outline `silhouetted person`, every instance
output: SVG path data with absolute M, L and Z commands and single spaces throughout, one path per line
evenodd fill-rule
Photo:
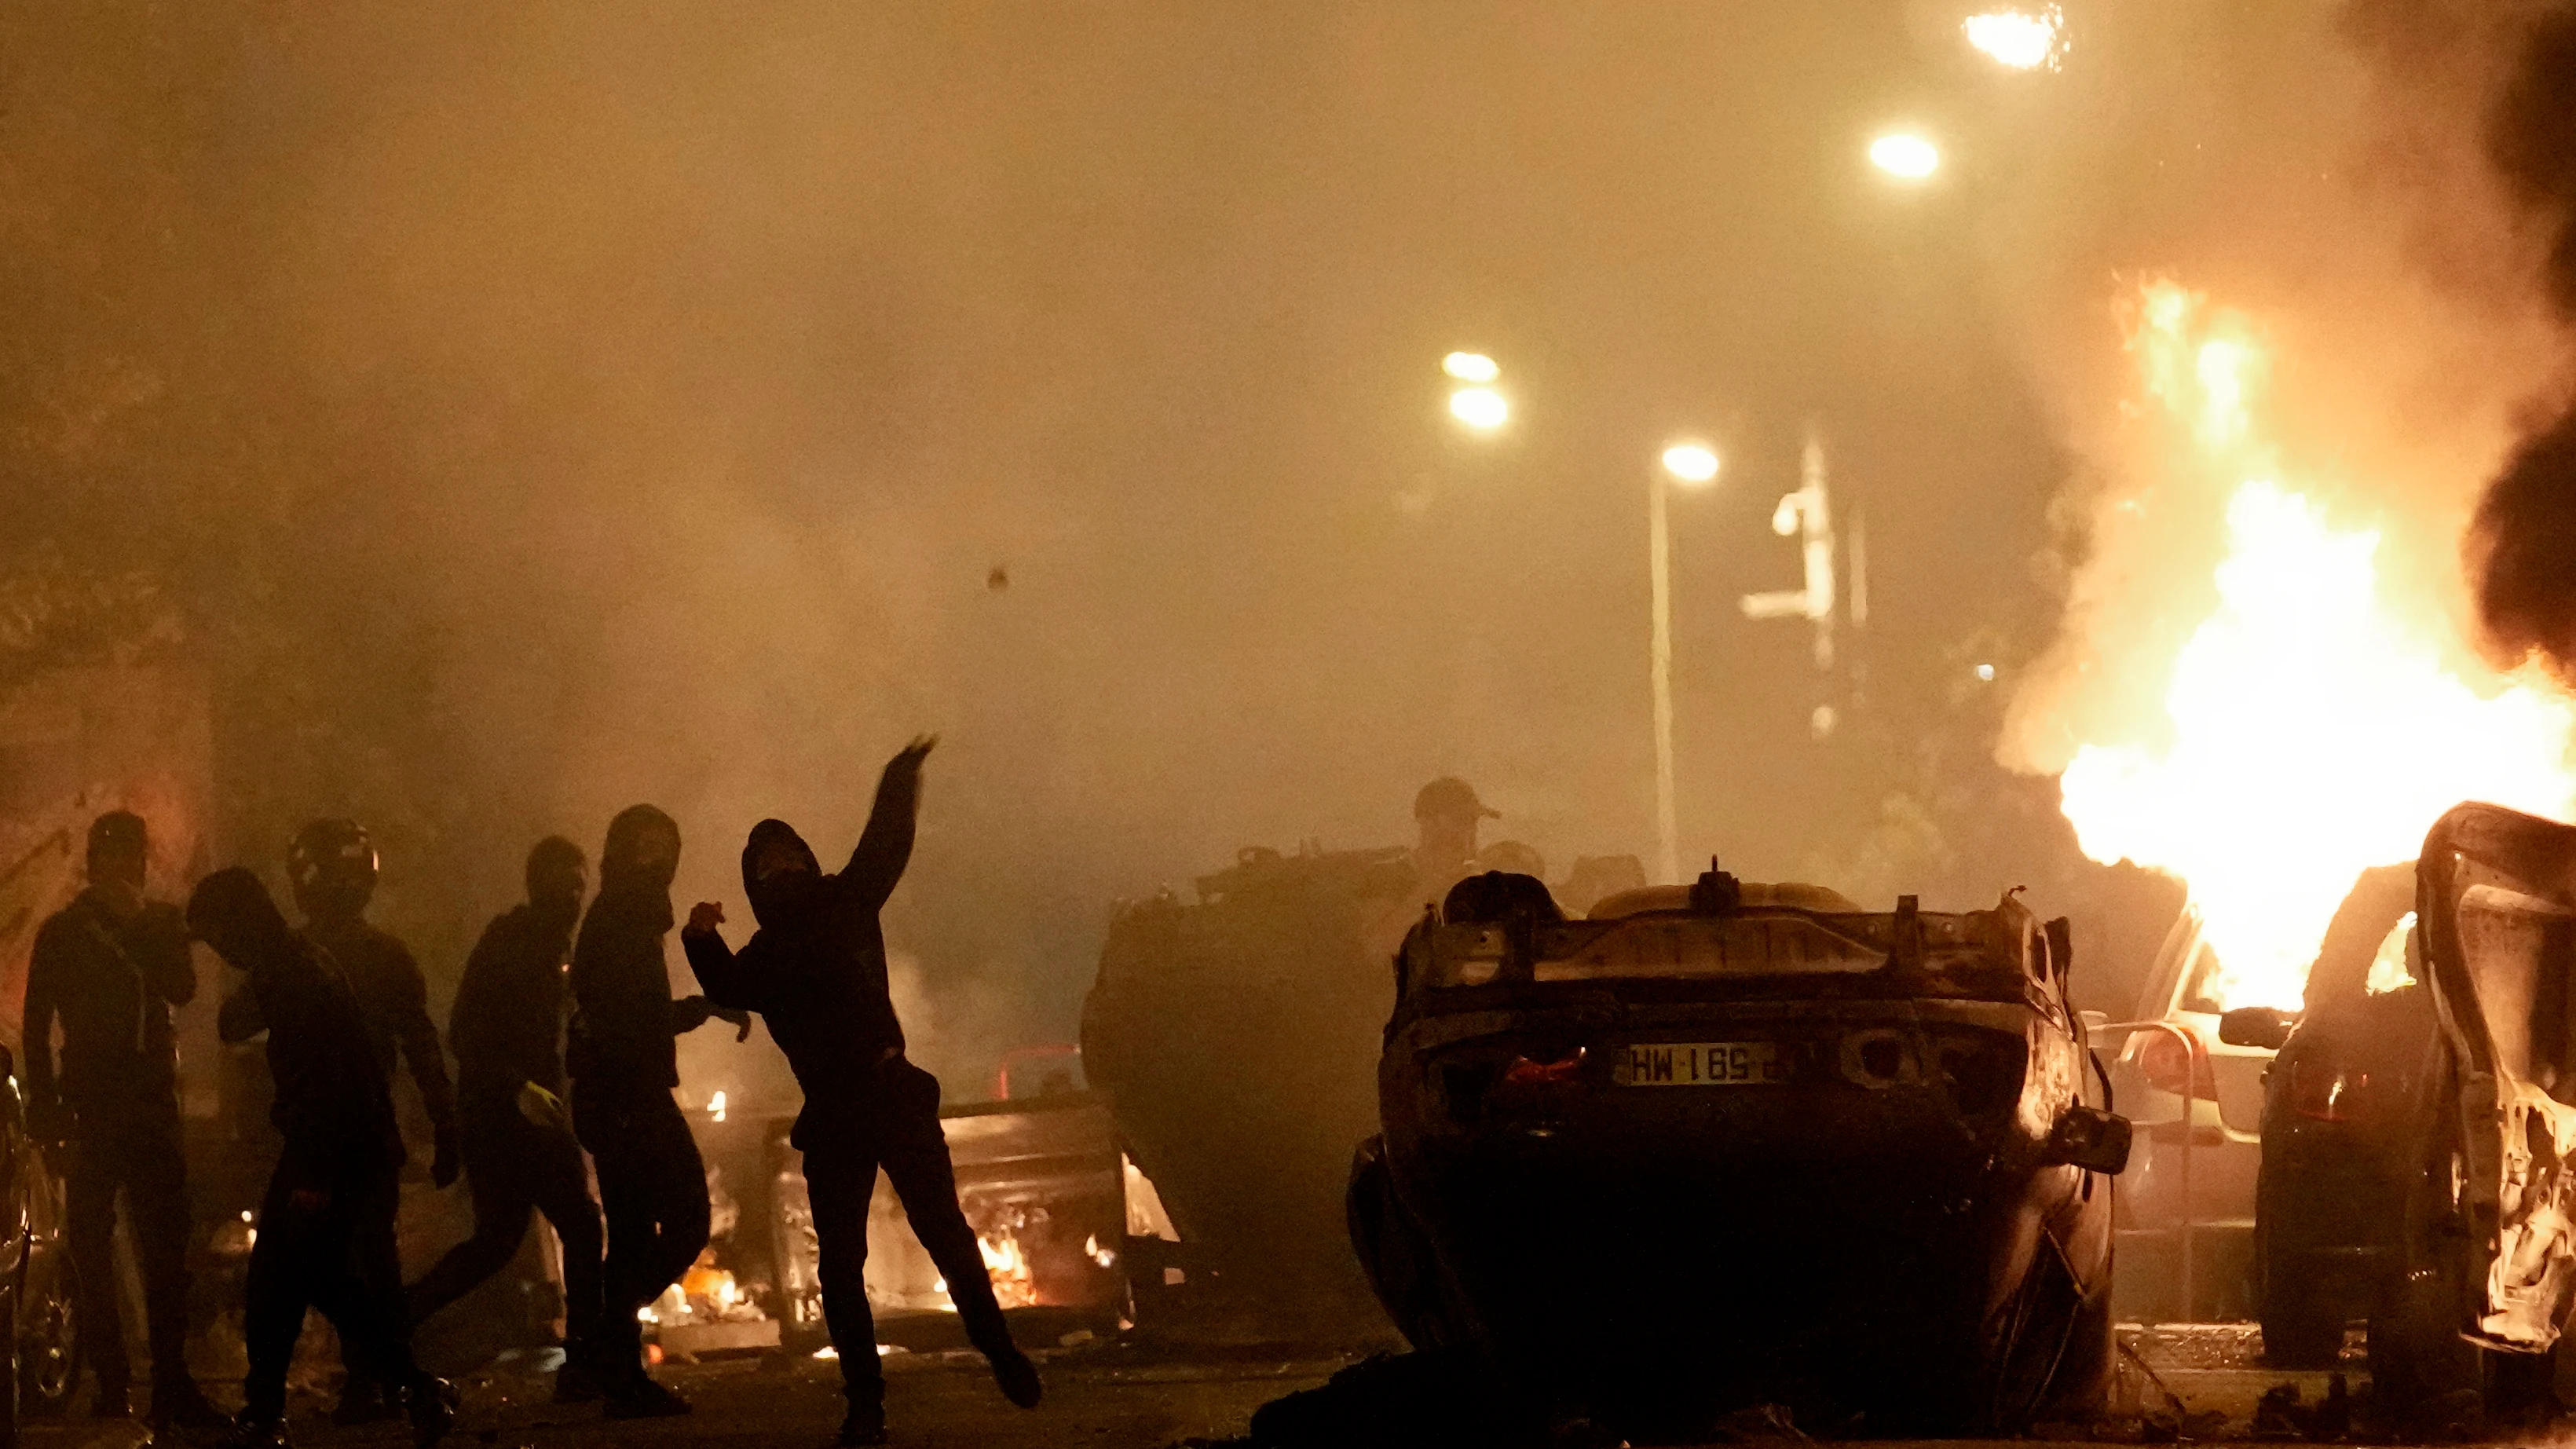
M 421 1445 L 436 1442 L 453 1422 L 454 1392 L 414 1363 L 400 1291 L 395 1222 L 404 1152 L 385 1075 L 366 1017 L 351 983 L 326 950 L 291 931 L 255 874 L 235 866 L 201 880 L 187 905 L 187 926 L 248 978 L 247 988 L 268 1028 L 267 1055 L 276 1089 L 272 1117 L 285 1143 L 262 1204 L 248 1271 L 243 1331 L 249 1359 L 237 1443 L 284 1445 L 285 1377 L 309 1307 L 330 1316 L 354 1370 L 397 1389 Z
M 307 919 L 302 933 L 331 956 L 356 994 L 367 1021 L 372 1047 L 389 1083 L 406 1061 L 433 1129 L 432 1181 L 443 1188 L 455 1182 L 461 1167 L 454 1095 L 436 1030 L 428 1014 L 425 978 L 405 943 L 363 919 L 379 877 L 379 858 L 365 829 L 352 819 L 328 818 L 308 822 L 289 843 L 288 870 L 297 905 Z M 346 1425 L 367 1422 L 393 1414 L 382 1387 L 353 1364 L 333 1417 Z M 254 994 L 243 993 L 227 1003 L 221 1032 L 227 1041 L 246 1040 L 260 1030 Z
M 675 823 L 655 806 L 636 805 L 620 813 L 610 824 L 600 860 L 600 888 L 580 927 L 569 976 L 575 1011 L 568 1052 L 574 1123 L 596 1166 L 607 1236 L 601 1364 L 611 1416 L 636 1417 L 686 1413 L 687 1402 L 644 1372 L 636 1310 L 654 1301 L 692 1265 L 709 1240 L 710 1212 L 703 1164 L 672 1090 L 678 1085 L 674 1037 L 704 1024 L 711 1012 L 704 996 L 672 999 L 663 943 L 675 920 L 669 894 L 682 843 Z
M 176 1084 L 176 1050 L 171 1008 L 192 1001 L 198 986 L 180 908 L 145 898 L 147 830 L 142 818 L 120 810 L 98 817 L 87 834 L 87 886 L 71 904 L 42 923 L 33 942 L 24 1006 L 23 1036 L 30 1123 L 43 1140 L 68 1140 L 67 1227 L 81 1318 L 80 1347 L 96 1378 L 95 1416 L 124 1418 L 130 1411 L 130 1370 L 116 1280 L 114 1234 L 117 1196 L 124 1193 L 143 1281 L 152 1379 L 150 1418 L 156 1426 L 213 1427 L 226 1421 L 205 1399 L 186 1366 L 190 1213 Z M 58 1016 L 64 1032 L 59 1080 L 51 1036 Z
M 1036 1369 L 1012 1342 L 973 1232 L 960 1209 L 951 1161 L 938 1119 L 938 1080 L 906 1059 L 902 1029 L 890 999 L 879 911 L 906 868 L 914 839 L 921 765 L 934 741 L 926 736 L 910 744 L 886 766 L 863 836 L 841 873 L 825 876 L 808 844 L 783 822 L 767 819 L 753 829 L 743 854 L 744 885 L 758 928 L 740 953 L 730 951 L 719 932 L 721 905 L 696 905 L 682 944 L 710 1001 L 761 1013 L 807 1099 L 789 1139 L 802 1153 L 818 1247 L 820 1288 L 849 1403 L 841 1444 L 884 1443 L 883 1381 L 863 1279 L 870 1197 L 881 1166 L 896 1189 L 916 1234 L 941 1273 L 971 1341 L 987 1356 L 1002 1391 L 1023 1408 L 1035 1406 L 1042 1392 Z
M 473 1235 L 444 1255 L 406 1294 L 415 1326 L 503 1269 L 515 1257 L 534 1211 L 544 1212 L 562 1244 L 567 1362 L 556 1383 L 559 1402 L 590 1398 L 599 1394 L 603 1229 L 583 1158 L 562 1099 L 566 1087 L 561 1046 L 566 1006 L 566 966 L 586 884 L 586 863 L 577 845 L 551 836 L 535 845 L 526 861 L 527 902 L 492 920 L 468 959 L 453 1007 L 448 1038 L 457 1058 L 463 1157 L 476 1218 Z
M 1418 894 L 1422 904 L 1437 904 L 1457 881 L 1475 871 L 1481 821 L 1500 815 L 1483 804 L 1467 781 L 1454 777 L 1443 777 L 1427 784 L 1417 793 L 1413 811 L 1417 824 L 1417 843 L 1412 855 L 1420 887 Z

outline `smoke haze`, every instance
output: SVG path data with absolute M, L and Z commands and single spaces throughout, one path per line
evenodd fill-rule
M 227 854 L 259 862 L 312 813 L 367 819 L 387 860 L 379 914 L 444 975 L 544 832 L 583 839 L 637 799 L 664 805 L 686 833 L 681 897 L 739 897 L 731 862 L 750 822 L 780 814 L 831 859 L 856 837 L 879 762 L 914 731 L 937 730 L 919 855 L 888 922 L 946 1012 L 992 1037 L 929 1064 L 970 1075 L 1012 1040 L 1067 1039 L 1110 901 L 1221 867 L 1242 844 L 1394 844 L 1425 778 L 1465 774 L 1560 874 L 1579 853 L 1651 853 L 1643 512 L 1647 469 L 1674 435 L 1711 437 L 1727 474 L 1675 510 L 1684 849 L 1766 877 L 1853 858 L 1917 719 L 1939 714 L 1990 634 L 2028 631 L 2043 605 L 2021 582 L 2056 459 L 1978 307 L 1971 254 L 1938 206 L 1893 206 L 1857 160 L 1888 99 L 1953 87 L 1889 6 L 1124 4 L 1112 15 L 1007 5 L 276 6 L 23 6 L 2 19 L 6 334 L 0 365 L 14 570 L 50 549 L 76 578 L 148 579 L 129 606 L 184 618 L 179 653 L 213 660 Z M 1871 688 L 1885 721 L 1817 745 L 1804 630 L 1741 621 L 1735 595 L 1795 584 L 1797 557 L 1766 526 L 1812 418 L 1879 536 Z M 1517 420 L 1489 444 L 1450 427 L 1436 360 L 1460 346 L 1501 358 Z M 1939 881 L 1890 868 L 1886 884 L 1983 901 L 2030 871 L 1966 851 Z
M 2009 317 L 2081 463 L 2060 511 L 2064 628 L 2014 701 L 2001 749 L 2008 764 L 2053 775 L 2082 743 L 2160 744 L 2161 699 L 2176 651 L 2215 604 L 2213 569 L 2225 551 L 2224 508 L 2243 477 L 2212 470 L 2154 416 L 2123 340 L 2145 283 L 2166 278 L 2205 297 L 2216 330 L 2260 349 L 2249 400 L 2280 482 L 2323 504 L 2333 528 L 2379 530 L 2380 593 L 2416 619 L 2464 678 L 2491 681 L 2476 659 L 2477 626 L 2456 551 L 2479 490 L 2563 365 L 2561 337 L 2535 295 L 2535 255 L 2487 161 L 2487 120 L 2532 7 L 2365 1 L 2248 6 L 2209 4 L 2069 9 L 2077 44 L 2025 133 L 2039 139 L 1990 245 Z M 2119 56 L 2117 75 L 2085 71 L 2095 51 Z

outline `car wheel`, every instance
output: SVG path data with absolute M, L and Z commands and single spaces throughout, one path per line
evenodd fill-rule
M 2340 1357 L 2347 1325 L 2339 1306 L 2317 1291 L 2267 1285 L 2259 1317 L 2267 1364 L 2283 1369 L 2323 1369 L 2332 1367 Z
M 14 1400 L 25 1418 L 60 1418 L 66 1413 L 78 1383 L 77 1327 L 70 1282 L 58 1249 L 33 1255 L 14 1317 L 18 1326 Z

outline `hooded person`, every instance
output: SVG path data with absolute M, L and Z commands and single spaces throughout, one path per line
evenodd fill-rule
M 587 882 L 587 864 L 579 847 L 558 835 L 538 842 L 525 861 L 526 902 L 491 920 L 469 957 L 455 999 L 448 1035 L 458 1063 L 461 1146 L 476 1220 L 472 1235 L 443 1256 L 406 1294 L 415 1326 L 501 1271 L 517 1253 L 533 1213 L 543 1211 L 562 1246 L 566 1362 L 555 1383 L 558 1402 L 599 1397 L 597 1371 L 601 1350 L 603 1226 L 583 1158 L 561 1100 L 566 1089 L 561 1041 L 566 1011 L 565 970 Z
M 926 736 L 910 744 L 885 767 L 863 836 L 840 873 L 825 875 L 811 847 L 784 821 L 764 820 L 752 831 L 743 853 L 743 885 L 758 927 L 739 953 L 722 940 L 720 904 L 695 906 L 682 941 L 692 969 L 711 1002 L 761 1014 L 806 1095 L 789 1141 L 803 1153 L 825 1311 L 850 1406 L 839 1441 L 844 1445 L 884 1443 L 883 1379 L 863 1280 L 870 1198 L 880 1167 L 893 1184 L 919 1240 L 943 1275 L 968 1337 L 987 1357 L 1003 1393 L 1022 1407 L 1035 1407 L 1043 1392 L 1036 1369 L 1012 1341 L 972 1229 L 961 1212 L 951 1161 L 938 1119 L 939 1083 L 906 1058 L 902 1027 L 891 1003 L 879 912 L 904 872 L 914 841 L 921 764 L 935 741 Z
M 85 1332 L 80 1346 L 97 1382 L 92 1412 L 103 1419 L 129 1414 L 130 1372 L 116 1282 L 114 1243 L 118 1198 L 123 1195 L 144 1288 L 152 1382 L 150 1416 L 156 1427 L 210 1428 L 225 1422 L 191 1377 L 186 1362 L 190 1214 L 176 1084 L 177 1053 L 172 1010 L 193 1000 L 198 982 L 180 909 L 145 897 L 148 830 L 140 816 L 117 810 L 98 817 L 88 832 L 86 889 L 38 928 L 30 955 L 22 1029 L 29 1120 L 39 1138 L 68 1141 L 66 1227 Z M 64 1034 L 59 1078 L 51 1039 L 58 1019 Z
M 256 874 L 235 866 L 200 881 L 187 905 L 187 926 L 231 965 L 245 972 L 267 1029 L 267 1057 L 276 1088 L 271 1115 L 285 1143 L 260 1210 L 247 1276 L 243 1330 L 249 1361 L 235 1443 L 284 1446 L 286 1375 L 309 1308 L 320 1308 L 334 1323 L 353 1369 L 395 1389 L 421 1445 L 432 1444 L 450 1428 L 456 1400 L 450 1385 L 421 1371 L 412 1356 L 401 1296 L 395 1222 L 404 1153 L 387 1080 L 361 1003 L 343 971 L 325 950 L 290 929 Z
M 703 1024 L 713 1012 L 703 995 L 674 1000 L 663 948 L 675 919 L 669 891 L 680 856 L 680 833 L 669 815 L 650 805 L 636 805 L 613 818 L 600 856 L 600 886 L 575 940 L 569 976 L 574 1012 L 567 1053 L 572 1115 L 580 1142 L 593 1156 L 607 1229 L 599 1361 L 594 1365 L 612 1417 L 654 1417 L 688 1412 L 688 1401 L 651 1378 L 644 1368 L 637 1311 L 657 1299 L 692 1265 L 709 1240 L 710 1212 L 704 1168 L 685 1117 L 671 1094 L 678 1084 L 674 1038 Z

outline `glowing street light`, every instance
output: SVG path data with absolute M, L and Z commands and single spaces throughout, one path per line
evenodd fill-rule
M 1915 182 L 1926 180 L 1938 170 L 1941 160 L 1939 150 L 1932 141 L 1913 131 L 1896 131 L 1880 135 L 1870 145 L 1868 153 L 1871 162 L 1883 172 L 1902 181 Z
M 1510 410 L 1508 400 L 1493 387 L 1479 385 L 1458 388 L 1450 395 L 1449 410 L 1457 421 L 1476 431 L 1492 431 L 1501 427 L 1509 420 Z
M 1664 449 L 1661 460 L 1665 470 L 1677 481 L 1690 486 L 1703 485 L 1713 480 L 1719 471 L 1720 461 L 1716 453 L 1706 445 L 1694 442 L 1681 442 Z
M 1696 489 L 1715 479 L 1721 466 L 1717 453 L 1704 443 L 1685 441 L 1669 445 L 1660 456 L 1661 468 L 1649 476 L 1649 529 L 1651 604 L 1650 664 L 1656 772 L 1657 881 L 1671 883 L 1679 879 L 1677 815 L 1674 774 L 1674 713 L 1671 682 L 1671 603 L 1668 501 L 1673 484 Z
M 2014 70 L 2057 69 L 2063 50 L 2063 13 L 2057 5 L 2050 4 L 2031 10 L 2006 8 L 1973 15 L 1962 21 L 1962 31 L 1969 45 L 2000 65 Z
M 1492 357 L 1479 353 L 1454 350 L 1442 359 L 1442 371 L 1451 378 L 1469 384 L 1490 384 L 1499 377 L 1499 366 Z

